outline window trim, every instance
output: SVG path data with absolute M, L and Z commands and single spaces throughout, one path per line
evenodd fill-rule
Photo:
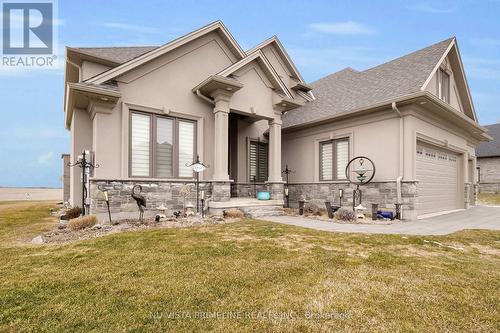
M 198 125 L 196 120 L 166 115 L 162 115 L 155 113 L 131 109 L 129 112 L 129 128 L 128 139 L 129 143 L 128 156 L 128 172 L 129 178 L 140 179 L 194 179 L 194 171 L 191 177 L 179 177 L 179 135 L 178 122 L 186 122 L 194 124 L 193 133 L 193 161 L 195 160 L 198 153 L 198 147 L 197 143 L 198 137 Z M 132 118 L 133 114 L 138 114 L 148 116 L 150 119 L 150 138 L 149 151 L 150 155 L 149 162 L 149 176 L 140 176 L 132 174 Z M 156 154 L 155 149 L 157 130 L 156 119 L 158 118 L 169 119 L 173 121 L 173 140 L 172 177 L 158 177 L 156 170 Z
M 438 98 L 442 100 L 444 102 L 450 104 L 450 100 L 451 80 L 451 75 L 446 69 L 440 68 L 439 69 L 438 82 L 437 86 L 438 94 Z M 443 82 L 443 78 L 445 74 L 448 79 L 448 82 L 447 91 L 444 92 Z M 444 95 L 446 99 L 443 98 Z
M 321 141 L 319 143 L 319 180 L 324 182 L 335 181 L 343 181 L 348 179 L 344 177 L 339 179 L 337 176 L 337 151 L 336 147 L 338 142 L 344 141 L 348 143 L 348 161 L 350 158 L 350 148 L 351 144 L 350 141 L 350 137 L 346 136 L 347 137 L 342 137 Z M 323 152 L 323 145 L 328 144 L 332 143 L 332 179 L 324 179 L 323 176 L 322 158 Z

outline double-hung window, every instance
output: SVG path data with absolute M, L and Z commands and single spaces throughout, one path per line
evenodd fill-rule
M 176 178 L 192 178 L 192 169 L 185 166 L 194 160 L 195 152 L 196 123 L 193 121 L 176 118 L 138 112 L 132 112 L 130 120 L 131 124 L 130 149 L 130 176 L 135 177 Z
M 268 180 L 268 144 L 263 142 L 257 141 L 250 141 L 249 148 L 249 181 L 264 182 Z
M 345 179 L 345 169 L 349 160 L 349 138 L 342 138 L 333 140 L 325 141 L 320 143 L 320 180 L 324 181 L 341 180 Z
M 438 97 L 442 100 L 447 103 L 449 103 L 450 95 L 450 76 L 445 70 L 441 69 L 439 69 L 438 92 Z

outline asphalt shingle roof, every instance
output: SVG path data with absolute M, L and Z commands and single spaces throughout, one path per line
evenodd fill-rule
M 283 118 L 283 128 L 289 127 L 325 118 L 343 112 L 352 111 L 419 91 L 447 49 L 454 38 L 450 38 L 443 41 L 380 65 L 363 71 L 357 71 L 351 68 L 347 68 L 311 83 L 316 100 L 310 102 L 299 108 L 287 112 Z
M 91 48 L 75 48 L 78 50 L 96 57 L 106 59 L 121 64 L 129 61 L 137 57 L 159 47 L 155 46 L 142 46 L 140 47 L 113 47 Z
M 484 126 L 487 130 L 487 134 L 493 137 L 493 140 L 489 142 L 482 142 L 477 146 L 476 151 L 476 157 L 489 157 L 500 156 L 500 123 L 495 124 Z

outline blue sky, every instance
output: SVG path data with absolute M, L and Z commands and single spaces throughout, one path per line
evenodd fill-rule
M 457 37 L 477 113 L 481 124 L 500 122 L 500 22 L 500 0 L 472 1 L 263 1 L 109 1 L 58 1 L 59 60 L 64 58 L 63 46 L 104 46 L 159 45 L 217 19 L 222 19 L 245 50 L 275 34 L 280 38 L 306 80 L 310 82 L 348 66 L 362 70 L 452 36 Z M 53 70 L 7 71 L 0 69 L 1 130 L 0 135 L 0 186 L 61 186 L 62 163 L 59 154 L 69 151 L 69 133 L 63 127 L 63 67 Z

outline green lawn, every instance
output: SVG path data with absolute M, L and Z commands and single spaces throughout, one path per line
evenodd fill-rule
M 252 220 L 218 226 L 155 230 L 117 234 L 66 245 L 37 246 L 20 243 L 57 223 L 46 219 L 50 205 L 43 203 L 21 204 L 0 204 L 0 331 L 47 332 L 159 332 L 166 331 L 269 332 L 358 331 L 373 332 L 419 331 L 426 332 L 491 332 L 499 330 L 500 278 L 500 231 L 465 231 L 448 236 L 428 237 L 328 233 Z M 423 241 L 429 240 L 464 248 L 463 252 Z
M 486 193 L 482 193 L 478 194 L 478 200 L 480 203 L 494 205 L 500 205 L 500 194 Z

